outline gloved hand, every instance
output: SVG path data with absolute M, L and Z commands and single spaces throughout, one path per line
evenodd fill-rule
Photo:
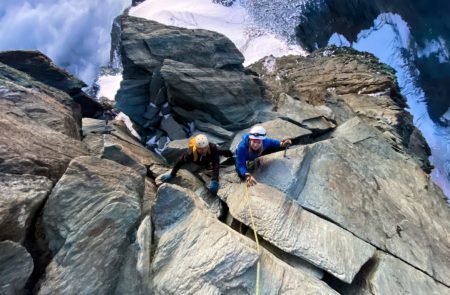
M 293 142 L 289 139 L 283 139 L 280 144 L 282 148 L 283 147 L 287 147 L 291 145 L 292 143 Z
M 211 193 L 216 194 L 217 194 L 217 193 L 219 189 L 219 182 L 217 180 L 213 180 L 209 183 L 208 188 L 211 192 Z
M 164 182 L 170 182 L 173 178 L 173 176 L 169 173 L 165 173 L 167 174 L 163 174 L 161 177 L 161 181 Z

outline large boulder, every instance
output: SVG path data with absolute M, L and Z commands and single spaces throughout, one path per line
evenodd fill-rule
M 386 156 L 358 144 L 353 144 L 342 138 L 335 138 L 304 147 L 290 149 L 285 158 L 281 152 L 265 156 L 259 159 L 259 169 L 253 174 L 259 182 L 267 184 L 285 193 L 306 209 L 326 218 L 349 231 L 358 237 L 396 256 L 427 273 L 440 282 L 449 282 L 449 258 L 450 239 L 447 233 L 450 228 L 450 213 L 442 192 L 421 169 L 415 162 L 393 152 Z
M 247 126 L 255 122 L 257 113 L 262 110 L 267 110 L 268 104 L 262 100 L 261 87 L 257 77 L 243 70 L 242 63 L 244 59 L 242 55 L 229 39 L 218 33 L 201 29 L 194 30 L 164 25 L 156 22 L 124 15 L 121 19 L 122 27 L 122 59 L 124 67 L 123 78 L 120 89 L 116 96 L 117 106 L 133 120 L 145 128 L 158 127 L 162 119 L 161 115 L 166 116 L 171 109 L 177 114 L 177 120 L 184 122 L 199 120 L 229 129 L 238 129 L 240 125 Z M 185 135 L 180 132 L 176 136 L 163 128 L 173 140 Z
M 324 133 L 336 127 L 336 126 L 333 122 L 333 117 L 334 115 L 331 109 L 325 106 L 315 106 L 307 103 L 299 99 L 295 99 L 285 93 L 281 93 L 276 103 L 276 110 L 281 116 L 294 121 L 308 129 L 320 134 L 320 133 Z
M 267 111 L 270 110 L 268 102 L 263 100 L 260 86 L 255 82 L 254 78 L 239 71 L 231 71 L 218 69 L 202 68 L 194 65 L 166 59 L 161 69 L 161 73 L 164 78 L 167 88 L 169 102 L 173 107 L 174 112 L 187 121 L 193 121 L 196 119 L 212 123 L 217 125 L 221 125 L 227 129 L 241 129 L 257 122 L 259 112 L 263 110 Z
M 33 270 L 33 259 L 26 249 L 19 244 L 11 241 L 2 241 L 0 244 L 0 294 L 12 295 L 13 294 L 26 294 L 24 288 Z
M 65 93 L 41 83 L 26 74 L 0 63 L 0 113 L 14 114 L 16 117 L 26 119 L 36 124 L 46 126 L 76 139 L 80 139 L 80 134 L 81 116 L 78 103 L 73 102 L 72 98 Z
M 126 15 L 121 16 L 122 34 L 122 59 L 152 74 L 154 70 L 160 68 L 164 59 L 169 59 L 191 64 L 201 67 L 216 68 L 222 68 L 228 66 L 233 66 L 240 67 L 244 60 L 243 56 L 232 42 L 225 36 L 216 32 L 200 29 L 187 29 L 173 26 L 169 26 L 153 21 Z M 124 78 L 127 79 L 128 75 L 133 76 L 132 68 L 124 67 Z
M 129 167 L 133 167 L 140 171 L 144 170 L 144 176 L 147 168 L 154 164 L 163 164 L 165 160 L 158 155 L 142 146 L 142 144 L 134 138 L 122 121 L 115 120 L 107 122 L 102 120 L 83 118 L 83 132 L 86 136 L 83 140 L 92 155 L 112 160 Z
M 250 294 L 255 293 L 258 260 L 260 265 L 260 280 L 259 290 L 263 293 L 269 293 L 274 292 L 283 293 L 301 290 L 303 293 L 338 294 L 323 282 L 310 275 L 294 269 L 263 249 L 259 255 L 255 248 L 255 243 L 233 231 L 213 217 L 204 207 L 201 201 L 190 191 L 174 185 L 164 184 L 159 189 L 156 203 L 152 215 L 155 227 L 156 250 L 152 263 L 154 294 L 198 294 L 229 293 Z
M 232 216 L 248 226 L 253 227 L 252 221 L 253 217 L 256 232 L 266 241 L 288 253 L 301 258 L 326 271 L 345 282 L 350 283 L 363 265 L 374 255 L 375 248 L 342 228 L 303 209 L 298 203 L 294 202 L 280 191 L 262 183 L 248 189 L 244 183 L 232 183 L 224 184 L 218 194 L 227 202 Z
M 52 183 L 48 178 L 31 175 L 17 175 L 0 173 L 0 203 L 0 241 L 5 240 L 10 240 L 22 244 L 31 228 L 33 219 L 34 221 L 37 213 L 42 206 L 46 198 L 50 194 L 52 187 Z
M 0 62 L 18 70 L 26 73 L 38 81 L 67 93 L 79 104 L 80 104 L 83 117 L 94 117 L 100 115 L 103 109 L 100 103 L 83 92 L 82 88 L 87 86 L 86 84 L 63 69 L 58 67 L 45 55 L 38 51 L 8 51 L 0 52 Z
M 134 227 L 140 216 L 141 210 L 141 203 L 144 192 L 144 178 L 132 169 L 108 160 L 101 159 L 94 157 L 78 157 L 71 162 L 66 172 L 54 188 L 44 208 L 43 221 L 45 231 L 52 257 L 40 286 L 39 294 L 71 293 L 86 294 L 94 292 L 98 294 L 110 294 L 114 292 L 124 259 L 124 251 L 129 247 Z
M 45 176 L 56 182 L 63 173 L 72 158 L 79 156 L 88 154 L 80 140 L 79 123 L 80 115 L 77 106 L 67 94 L 36 81 L 26 74 L 0 64 L 0 130 L 0 172 L 15 174 L 31 174 Z

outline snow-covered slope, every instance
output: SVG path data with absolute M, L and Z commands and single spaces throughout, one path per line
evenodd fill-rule
M 130 10 L 130 15 L 144 18 L 154 20 L 167 25 L 171 25 L 193 29 L 205 29 L 215 31 L 223 34 L 233 41 L 236 46 L 243 54 L 245 58 L 244 65 L 248 65 L 266 56 L 271 55 L 276 57 L 291 54 L 298 54 L 305 55 L 306 53 L 300 46 L 293 44 L 289 44 L 286 38 L 280 37 L 257 24 L 255 22 L 240 1 L 235 1 L 232 6 L 226 7 L 211 0 L 173 0 L 169 1 L 159 0 L 148 0 Z

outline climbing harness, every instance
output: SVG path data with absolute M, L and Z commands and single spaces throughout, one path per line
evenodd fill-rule
M 259 295 L 260 267 L 260 259 L 259 254 L 260 256 L 260 250 L 259 241 L 257 235 L 257 231 L 256 226 L 254 222 L 253 216 L 250 204 L 250 199 L 248 195 L 248 187 L 246 182 L 244 182 L 245 190 L 245 197 L 249 211 L 253 230 L 256 243 L 256 248 L 258 255 L 257 267 L 256 280 L 255 295 Z

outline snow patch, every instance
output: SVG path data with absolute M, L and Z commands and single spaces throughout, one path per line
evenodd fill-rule
M 140 136 L 134 128 L 131 120 L 127 115 L 122 112 L 120 112 L 115 118 L 115 120 L 121 121 L 125 123 L 126 126 L 133 136 L 137 138 L 140 142 L 141 141 L 141 137 Z
M 99 76 L 97 83 L 99 85 L 99 89 L 97 93 L 97 99 L 100 99 L 101 97 L 105 97 L 110 100 L 114 101 L 115 100 L 115 96 L 117 92 L 120 88 L 120 84 L 122 80 L 122 73 L 118 73 L 120 74 L 112 75 L 107 75 Z

